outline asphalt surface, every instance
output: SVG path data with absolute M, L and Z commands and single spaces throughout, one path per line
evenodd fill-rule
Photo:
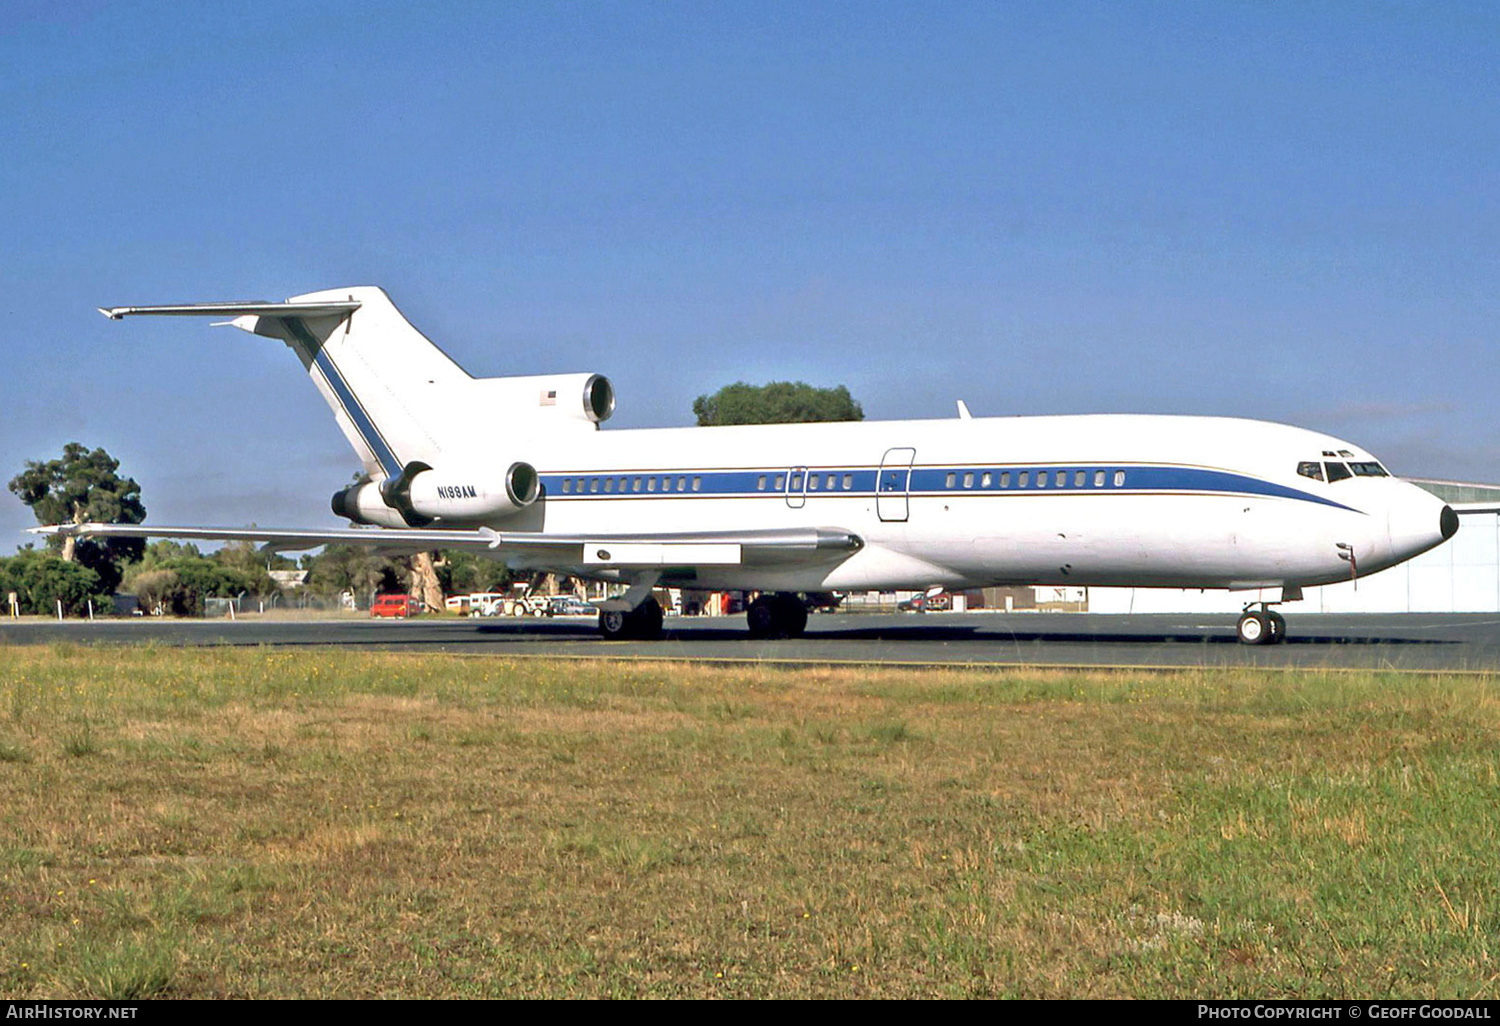
M 607 642 L 598 637 L 592 619 L 416 619 L 405 621 L 354 619 L 298 620 L 133 620 L 67 621 L 28 620 L 0 622 L 0 644 L 37 644 L 57 641 L 183 645 L 286 646 L 332 645 L 506 656 L 564 656 L 835 663 L 935 664 L 1001 664 L 1140 667 L 1225 666 L 1500 671 L 1500 614 L 1429 614 L 1303 615 L 1290 617 L 1286 643 L 1271 647 L 1243 647 L 1234 638 L 1234 617 L 1221 615 L 1132 615 L 931 613 L 923 614 L 812 616 L 805 638 L 779 641 L 751 641 L 742 618 L 668 618 L 665 639 L 652 642 Z

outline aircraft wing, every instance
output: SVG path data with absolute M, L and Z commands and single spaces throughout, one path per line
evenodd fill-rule
M 806 528 L 719 532 L 571 535 L 499 532 L 486 527 L 453 530 L 429 529 L 342 528 L 304 529 L 198 527 L 87 523 L 31 528 L 30 533 L 52 536 L 148 538 L 261 542 L 276 550 L 297 551 L 333 544 L 352 545 L 389 553 L 408 553 L 441 549 L 459 549 L 484 553 L 516 569 L 574 568 L 587 572 L 686 566 L 784 565 L 836 562 L 864 547 L 860 536 L 840 528 Z
M 1492 502 L 1455 503 L 1449 504 L 1456 514 L 1463 515 L 1470 515 L 1490 513 L 1500 513 L 1500 503 Z

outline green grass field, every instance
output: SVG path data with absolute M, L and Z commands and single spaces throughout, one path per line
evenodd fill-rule
M 1352 673 L 803 669 L 488 659 L 324 650 L 93 648 L 0 648 L 0 995 L 7 997 L 566 997 L 577 996 L 990 997 L 1499 997 L 1500 708 L 1495 677 Z

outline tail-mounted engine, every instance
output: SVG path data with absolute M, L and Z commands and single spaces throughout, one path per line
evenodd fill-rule
M 330 503 L 334 513 L 357 523 L 393 527 L 422 527 L 437 521 L 456 523 L 483 522 L 518 512 L 536 501 L 540 491 L 537 471 L 528 463 L 518 461 L 511 464 L 497 483 L 491 472 L 482 473 L 470 468 L 439 470 L 420 462 L 409 463 L 399 476 L 379 482 L 366 482 L 350 486 L 334 494 Z
M 522 376 L 479 379 L 472 382 L 473 390 L 468 400 L 479 408 L 499 410 L 518 421 L 539 417 L 550 424 L 572 421 L 591 429 L 608 419 L 615 411 L 615 392 L 608 378 L 598 374 L 567 374 L 559 375 Z

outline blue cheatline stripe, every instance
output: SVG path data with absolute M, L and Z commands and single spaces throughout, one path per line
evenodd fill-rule
M 1306 501 L 1354 512 L 1359 510 L 1312 493 L 1243 474 L 1195 467 L 1094 465 L 1084 466 L 969 466 L 913 467 L 908 488 L 897 491 L 915 496 L 967 494 L 1030 496 L 1052 494 L 1162 494 L 1171 493 L 1234 494 Z M 709 497 L 784 497 L 789 468 L 763 470 L 593 472 L 539 475 L 547 496 L 554 499 Z M 824 468 L 809 469 L 808 476 L 818 480 L 818 488 L 805 487 L 794 479 L 792 492 L 810 497 L 858 497 L 876 494 L 878 471 L 868 468 Z M 1020 487 L 1020 474 L 1028 473 L 1028 487 Z M 1002 474 L 1009 474 L 1009 487 L 1000 487 Z M 1094 485 L 1095 474 L 1104 473 L 1103 485 Z M 1073 483 L 1078 472 L 1085 474 L 1082 486 Z M 1122 484 L 1114 484 L 1116 473 L 1125 475 Z M 971 487 L 961 486 L 966 475 L 971 476 Z M 1064 474 L 1064 485 L 1056 485 L 1058 473 Z M 990 477 L 988 488 L 980 484 L 987 473 Z M 1045 475 L 1045 489 L 1035 483 Z M 849 488 L 844 487 L 845 476 L 850 478 Z
M 362 439 L 374 455 L 387 476 L 393 478 L 400 474 L 403 466 L 364 409 L 325 349 L 308 331 L 299 318 L 289 318 L 282 318 L 298 342 L 306 348 Z

